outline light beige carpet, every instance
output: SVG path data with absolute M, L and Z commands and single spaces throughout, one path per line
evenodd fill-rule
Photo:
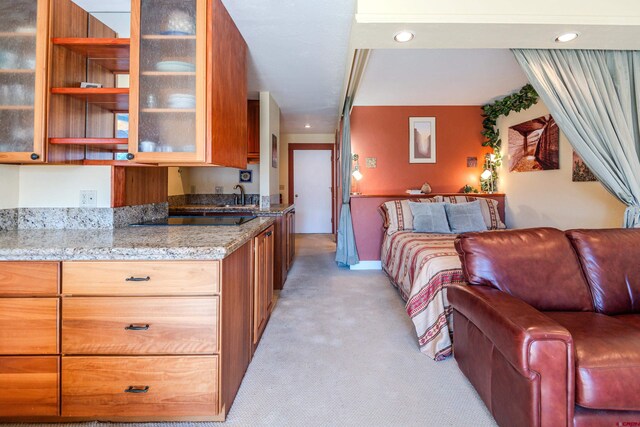
M 403 302 L 381 271 L 351 271 L 334 265 L 335 245 L 329 235 L 298 235 L 296 260 L 232 408 L 225 423 L 167 423 L 163 426 L 298 426 L 494 426 L 495 422 L 452 358 L 436 363 L 419 352 L 413 326 L 405 312 Z M 66 425 L 108 427 L 125 424 L 79 423 Z

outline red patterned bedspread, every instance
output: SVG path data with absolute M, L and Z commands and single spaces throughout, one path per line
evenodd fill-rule
M 436 360 L 441 360 L 450 355 L 452 351 L 451 335 L 451 308 L 446 297 L 446 286 L 455 283 L 465 283 L 459 259 L 454 247 L 456 235 L 415 233 L 408 231 L 399 231 L 390 236 L 386 235 L 383 241 L 381 259 L 383 268 L 406 302 L 406 311 L 414 323 L 421 351 Z

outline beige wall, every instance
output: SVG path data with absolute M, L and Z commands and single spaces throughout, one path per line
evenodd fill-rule
M 288 147 L 289 143 L 326 144 L 333 144 L 335 139 L 334 134 L 282 134 L 280 149 L 280 171 L 279 182 L 280 180 L 279 190 L 283 197 L 283 203 L 289 203 L 288 196 L 289 187 L 288 182 L 289 178 L 288 161 Z
M 0 209 L 11 209 L 19 207 L 19 166 L 9 165 L 0 165 Z
M 506 214 L 508 228 L 521 228 L 543 226 L 549 226 L 564 229 L 583 227 L 592 228 L 621 227 L 625 206 L 606 191 L 599 182 L 572 182 L 572 148 L 563 133 L 560 133 L 560 170 L 529 172 L 509 172 L 508 167 L 509 161 L 507 157 L 508 143 L 508 127 L 542 116 L 549 113 L 544 104 L 541 102 L 531 108 L 519 113 L 512 112 L 509 116 L 500 118 L 497 123 L 502 139 L 503 166 L 499 172 L 499 191 L 506 193 Z
M 34 166 L 19 166 L 19 207 L 27 208 L 72 207 L 80 207 L 80 190 L 95 190 L 97 194 L 97 207 L 111 207 L 111 166 L 54 166 L 50 165 Z
M 281 152 L 280 123 L 280 108 L 275 100 L 269 92 L 260 92 L 260 180 L 260 196 L 271 196 L 273 204 L 279 193 L 279 169 L 281 165 L 279 161 L 279 154 L 275 153 L 278 160 L 278 168 L 272 168 L 272 135 L 276 136 L 278 140 L 278 152 Z
M 223 186 L 223 194 L 240 193 L 232 188 L 239 183 L 239 169 L 231 168 L 205 167 L 195 167 L 190 169 L 189 174 L 189 186 L 184 188 L 194 194 L 215 194 L 215 186 Z M 253 170 L 253 183 L 242 183 L 247 194 L 258 194 L 260 189 L 259 180 L 260 169 L 259 165 L 248 165 L 248 170 Z
M 168 196 L 172 196 L 188 194 L 190 193 L 190 168 L 180 167 L 168 167 Z

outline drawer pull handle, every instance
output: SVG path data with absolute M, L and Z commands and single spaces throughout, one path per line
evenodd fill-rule
M 151 281 L 149 280 L 152 279 L 148 276 L 144 277 L 136 277 L 132 276 L 128 278 L 126 278 L 126 281 L 135 282 Z
M 147 393 L 149 390 L 149 386 L 142 387 L 136 386 L 129 386 L 128 388 L 123 391 L 126 393 L 135 393 L 133 394 Z
M 125 330 L 140 331 L 147 330 L 151 327 L 150 326 L 149 324 L 143 325 L 135 325 L 131 324 L 127 326 L 126 325 Z

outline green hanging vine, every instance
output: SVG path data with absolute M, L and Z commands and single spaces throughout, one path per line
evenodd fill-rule
M 518 92 L 486 105 L 482 106 L 483 114 L 483 129 L 482 134 L 486 140 L 481 145 L 491 147 L 494 155 L 493 159 L 487 158 L 485 161 L 485 168 L 492 171 L 493 188 L 491 188 L 490 179 L 481 180 L 481 188 L 485 191 L 495 191 L 495 183 L 498 179 L 496 169 L 502 162 L 502 158 L 500 153 L 502 142 L 498 130 L 496 126 L 498 118 L 502 116 L 508 116 L 512 111 L 519 112 L 529 108 L 538 102 L 538 94 L 529 83 L 521 88 Z

